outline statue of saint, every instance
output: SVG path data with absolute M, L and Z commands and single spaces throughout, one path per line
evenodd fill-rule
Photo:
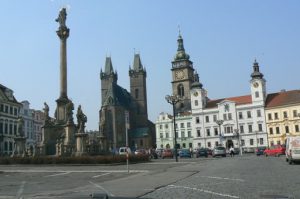
M 76 117 L 77 115 L 78 128 L 79 132 L 84 132 L 85 124 L 87 122 L 87 118 L 85 114 L 82 112 L 81 105 L 79 105 L 77 110 L 77 114 Z
M 54 21 L 59 22 L 61 28 L 62 27 L 66 27 L 66 23 L 65 25 L 67 13 L 66 12 L 66 8 L 62 8 L 59 13 L 59 15 L 57 19 Z
M 47 120 L 49 117 L 49 107 L 45 101 L 44 104 L 44 110 L 43 108 L 44 112 L 45 118 Z
M 100 116 L 101 114 L 100 123 L 100 134 L 102 134 L 103 136 L 105 129 L 105 111 L 103 110 L 101 110 Z
M 23 128 L 24 124 L 24 122 L 23 117 L 19 117 L 18 120 L 18 135 L 23 136 L 24 136 Z
M 73 115 L 74 105 L 72 101 L 69 101 L 66 105 L 66 113 L 67 119 L 68 121 L 72 121 L 73 119 Z

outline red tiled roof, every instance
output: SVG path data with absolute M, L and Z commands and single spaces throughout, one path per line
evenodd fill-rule
M 281 106 L 287 105 L 290 104 L 300 103 L 300 90 L 292 90 L 290 91 L 285 91 L 269 94 L 268 95 L 266 101 L 266 108 Z
M 244 95 L 246 96 L 241 96 L 225 98 L 213 100 L 208 101 L 207 106 L 206 104 L 206 108 L 212 108 L 217 107 L 217 104 L 225 100 L 234 101 L 237 105 L 248 104 L 252 103 L 252 99 L 251 95 Z

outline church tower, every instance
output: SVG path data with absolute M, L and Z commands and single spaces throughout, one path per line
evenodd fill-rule
M 135 54 L 134 57 L 133 68 L 129 68 L 130 84 L 130 92 L 135 106 L 133 110 L 133 113 L 131 113 L 135 119 L 130 121 L 132 121 L 134 126 L 137 127 L 143 126 L 147 126 L 148 121 L 147 102 L 146 78 L 146 71 L 141 62 L 139 54 Z
M 266 96 L 266 81 L 263 77 L 264 75 L 260 72 L 258 63 L 255 59 L 253 66 L 253 71 L 251 75 L 251 79 L 252 78 L 250 81 L 251 85 L 251 89 L 252 103 L 255 104 L 259 105 L 263 105 L 265 104 Z
M 102 106 L 106 98 L 107 94 L 107 93 L 109 89 L 113 83 L 117 84 L 117 81 L 118 77 L 117 73 L 113 71 L 112 60 L 111 62 L 111 57 L 106 57 L 105 67 L 104 72 L 102 72 L 102 68 L 100 73 L 101 85 L 101 100 Z
M 180 31 L 179 34 L 177 41 L 178 43 L 178 47 L 177 52 L 172 63 L 172 84 L 173 95 L 178 96 L 180 96 L 183 100 L 179 103 L 176 104 L 176 113 L 181 112 L 190 111 L 191 109 L 191 101 L 190 90 L 191 86 L 194 81 L 194 73 L 193 62 L 188 58 L 190 58 L 188 54 L 185 51 L 181 34 L 180 35 Z

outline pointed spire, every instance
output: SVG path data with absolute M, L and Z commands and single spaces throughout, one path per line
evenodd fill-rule
M 259 71 L 259 65 L 257 61 L 256 60 L 255 58 L 253 65 L 253 71 L 251 75 L 252 79 L 255 79 L 253 78 L 258 79 L 262 79 L 264 75 Z
M 139 54 L 135 54 L 134 57 L 133 69 L 134 71 L 138 71 L 143 70 L 143 66 L 140 59 L 140 55 Z
M 114 73 L 112 64 L 111 57 L 106 57 L 105 68 L 105 69 L 104 73 L 108 75 L 109 74 L 110 74 Z
M 178 44 L 177 53 L 175 56 L 174 61 L 185 59 L 189 60 L 189 55 L 186 53 L 185 52 L 183 41 L 183 39 L 181 35 L 180 28 L 179 30 L 179 35 L 177 41 Z

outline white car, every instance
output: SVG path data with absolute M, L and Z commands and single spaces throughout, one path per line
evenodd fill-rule
M 127 154 L 127 150 L 129 155 L 131 154 L 131 149 L 128 147 L 120 147 L 119 150 L 119 155 L 126 155 Z
M 297 161 L 300 161 L 300 136 L 297 136 L 293 137 L 287 137 L 286 144 L 286 152 L 285 150 L 286 157 L 286 161 L 290 164 L 292 164 Z

